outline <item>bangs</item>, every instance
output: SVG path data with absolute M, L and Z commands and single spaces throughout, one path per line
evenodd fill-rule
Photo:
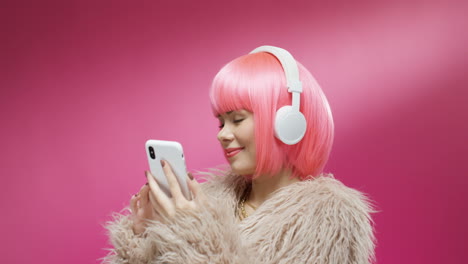
M 252 107 L 250 95 L 252 80 L 248 73 L 250 71 L 242 70 L 244 67 L 238 67 L 239 61 L 242 57 L 237 60 L 235 60 L 228 64 L 220 70 L 213 80 L 210 92 L 210 97 L 213 114 L 216 118 L 219 115 L 230 111 L 244 109 L 252 112 Z
M 272 55 L 265 53 L 257 53 L 242 56 L 232 61 L 223 67 L 214 78 L 210 91 L 210 98 L 212 106 L 212 110 L 215 117 L 226 112 L 243 109 L 254 113 L 256 110 L 275 109 L 278 102 L 272 99 L 277 98 L 279 93 L 287 94 L 286 83 L 283 70 L 278 60 Z

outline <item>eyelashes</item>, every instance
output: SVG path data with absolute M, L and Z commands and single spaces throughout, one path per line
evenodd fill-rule
M 242 121 L 246 119 L 236 119 L 238 120 L 233 120 L 233 123 L 238 124 L 242 122 Z M 224 127 L 224 124 L 220 124 L 218 127 L 219 129 L 220 127 L 220 129 Z

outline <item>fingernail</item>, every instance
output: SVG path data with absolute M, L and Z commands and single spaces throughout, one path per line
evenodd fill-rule
M 194 179 L 192 173 L 188 173 L 188 178 L 189 176 L 190 180 L 193 180 Z
M 165 161 L 163 160 L 161 160 L 161 166 L 164 167 L 165 165 Z

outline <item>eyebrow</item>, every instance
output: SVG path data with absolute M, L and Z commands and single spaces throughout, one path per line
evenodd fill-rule
M 227 115 L 229 115 L 235 111 L 230 111 L 225 113 L 229 114 Z M 218 113 L 217 118 L 220 118 L 222 116 L 219 114 Z

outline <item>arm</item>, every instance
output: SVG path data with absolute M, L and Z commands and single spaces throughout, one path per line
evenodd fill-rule
M 242 249 L 237 225 L 228 205 L 223 201 L 212 201 L 203 205 L 205 210 L 198 211 L 184 210 L 177 211 L 173 221 L 167 224 L 153 220 L 141 236 L 133 234 L 131 215 L 115 214 L 113 222 L 109 222 L 106 227 L 109 231 L 110 239 L 114 247 L 104 259 L 104 263 L 150 263 L 193 263 L 249 263 Z
M 171 213 L 160 212 L 160 221 L 149 221 L 144 233 L 137 235 L 132 232 L 133 219 L 132 215 L 128 215 L 116 213 L 113 221 L 107 223 L 106 227 L 109 231 L 110 239 L 114 247 L 104 259 L 105 263 L 221 263 L 249 263 L 244 259 L 245 255 L 236 252 L 246 253 L 241 248 L 238 225 L 235 220 L 232 200 L 225 196 L 226 192 L 220 192 L 220 188 L 212 185 L 220 185 L 213 181 L 203 184 L 203 195 L 196 195 L 199 190 L 194 192 L 194 182 L 188 183 L 195 197 L 189 206 L 182 203 L 166 211 Z M 150 196 L 151 203 L 157 202 L 155 196 Z M 154 187 L 155 182 L 151 182 L 152 178 L 148 178 L 149 185 Z M 134 215 L 139 208 L 133 205 L 132 210 Z M 141 193 L 147 193 L 145 187 Z M 158 206 L 160 210 L 164 205 Z

